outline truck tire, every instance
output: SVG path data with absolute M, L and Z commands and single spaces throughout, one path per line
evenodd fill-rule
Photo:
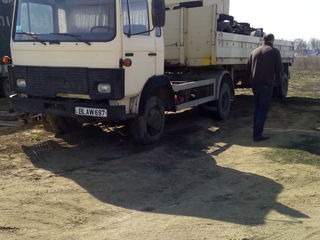
M 219 14 L 219 17 L 218 22 L 231 21 L 229 22 L 234 21 L 234 17 L 230 15 L 226 14 Z
M 58 116 L 50 115 L 44 115 L 43 118 L 43 124 L 46 131 L 51 132 L 57 134 L 61 134 L 70 132 L 75 131 L 81 128 L 82 124 L 76 120 L 71 118 L 67 118 Z
M 242 22 L 238 23 L 238 24 L 244 27 L 250 28 L 250 26 L 251 28 L 250 23 L 245 22 Z
M 216 107 L 217 109 L 215 112 L 215 116 L 214 114 L 215 119 L 219 120 L 223 120 L 227 118 L 228 118 L 230 112 L 231 104 L 231 90 L 229 84 L 225 82 L 223 82 L 220 88 L 219 98 L 216 103 Z
M 280 82 L 277 87 L 274 88 L 274 97 L 279 98 L 286 98 L 288 91 L 288 85 L 289 79 L 287 73 L 283 73 L 281 76 Z
M 0 88 L 0 93 L 2 97 L 9 97 L 11 90 L 10 92 L 10 88 L 9 79 L 7 78 L 3 78 L 0 80 L 1 86 L 0 85 L 1 90 Z
M 164 131 L 165 122 L 165 118 L 164 103 L 159 97 L 155 96 L 150 96 L 147 100 L 145 104 L 143 114 L 138 117 L 130 121 L 130 130 L 133 137 L 136 142 L 140 144 L 146 145 L 154 143 L 160 139 Z
M 223 32 L 232 33 L 233 31 L 233 29 L 229 22 L 219 22 L 217 25 L 217 29 L 218 31 Z

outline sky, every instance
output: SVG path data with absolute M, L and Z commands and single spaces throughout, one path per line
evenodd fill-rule
M 262 27 L 266 33 L 273 33 L 277 39 L 293 40 L 297 38 L 302 38 L 306 40 L 309 40 L 314 37 L 320 39 L 320 0 L 230 0 L 230 15 L 234 16 L 236 21 L 241 22 L 249 22 L 253 27 L 258 28 Z

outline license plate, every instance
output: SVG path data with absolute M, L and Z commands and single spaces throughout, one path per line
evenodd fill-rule
M 78 115 L 84 116 L 101 117 L 107 117 L 107 109 L 90 108 L 78 107 L 76 107 L 75 110 L 75 114 Z

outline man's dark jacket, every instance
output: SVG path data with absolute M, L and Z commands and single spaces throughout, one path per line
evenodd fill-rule
M 266 44 L 256 49 L 252 52 L 248 62 L 248 71 L 251 81 L 252 79 L 252 84 L 261 84 L 274 85 L 276 78 L 279 77 L 282 70 L 282 64 L 280 51 L 272 46 L 271 44 Z

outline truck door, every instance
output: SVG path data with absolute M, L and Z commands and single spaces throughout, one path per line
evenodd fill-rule
M 164 73 L 164 47 L 163 32 L 161 28 L 160 27 L 156 27 L 153 33 L 154 34 L 155 34 L 156 52 L 157 53 L 156 60 L 156 75 L 163 75 Z
M 156 59 L 157 55 L 155 43 L 155 38 L 153 33 L 148 32 L 152 25 L 150 14 L 151 6 L 148 6 L 148 0 L 122 0 L 123 26 L 123 60 L 128 58 L 132 60 L 132 65 L 129 67 L 124 66 L 125 70 L 125 92 L 126 96 L 133 96 L 139 94 L 147 80 L 156 73 Z

